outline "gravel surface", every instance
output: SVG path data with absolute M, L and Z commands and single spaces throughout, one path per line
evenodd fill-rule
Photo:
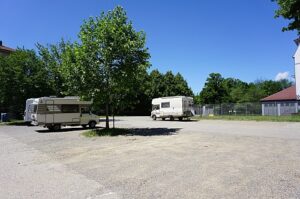
M 61 132 L 51 133 L 40 127 L 10 126 L 0 126 L 0 198 L 109 198 L 171 198 L 300 198 L 300 123 L 251 122 L 202 120 L 203 121 L 153 121 L 148 117 L 118 117 L 116 123 L 117 127 L 134 128 L 134 136 L 124 136 L 88 138 L 82 136 L 82 128 L 65 128 Z

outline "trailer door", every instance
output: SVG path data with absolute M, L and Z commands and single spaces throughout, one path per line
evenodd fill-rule
M 52 123 L 53 125 L 54 121 L 54 100 L 46 100 L 46 108 L 45 119 L 45 123 L 49 123 L 47 124 Z

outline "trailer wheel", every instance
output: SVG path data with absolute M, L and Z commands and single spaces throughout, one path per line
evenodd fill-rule
M 94 128 L 96 127 L 96 122 L 94 121 L 90 121 L 89 124 L 89 128 L 93 129 Z
M 172 115 L 170 118 L 171 121 L 174 121 L 174 117 Z
M 53 125 L 52 129 L 54 130 L 52 131 L 57 131 L 61 129 L 61 125 L 59 124 L 55 124 L 56 125 Z
M 153 115 L 152 118 L 154 120 L 156 120 L 156 115 Z
M 178 118 L 180 122 L 181 121 L 183 120 L 183 117 L 180 117 Z
M 165 118 L 162 118 L 163 121 L 165 121 Z
M 53 126 L 47 126 L 47 127 L 49 131 L 53 131 L 53 129 L 54 131 Z

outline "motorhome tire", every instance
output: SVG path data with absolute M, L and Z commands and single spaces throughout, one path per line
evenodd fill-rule
M 170 118 L 171 121 L 174 121 L 174 117 L 172 115 Z
M 89 124 L 89 128 L 93 129 L 94 128 L 96 127 L 96 122 L 94 121 L 90 121 Z
M 152 118 L 154 120 L 156 120 L 156 115 L 153 115 Z
M 162 118 L 163 122 L 165 119 L 166 118 Z
M 180 122 L 181 121 L 183 120 L 183 117 L 180 117 L 178 118 Z

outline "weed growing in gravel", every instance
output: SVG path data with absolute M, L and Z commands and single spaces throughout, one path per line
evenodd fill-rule
M 83 133 L 82 134 L 83 136 L 88 137 L 107 136 L 113 136 L 126 135 L 130 134 L 130 130 L 129 129 L 115 128 L 109 129 L 103 128 L 105 129 L 100 129 L 90 130 Z

